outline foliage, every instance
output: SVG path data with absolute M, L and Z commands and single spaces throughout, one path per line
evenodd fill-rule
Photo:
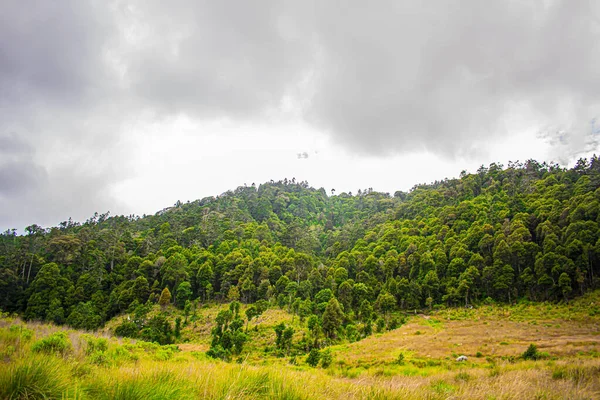
M 240 306 L 238 302 L 231 302 L 229 310 L 221 310 L 215 318 L 215 325 L 211 332 L 212 337 L 209 352 L 208 350 L 207 355 L 213 358 L 217 358 L 229 360 L 232 355 L 240 355 L 245 344 L 248 340 L 248 336 L 243 332 L 242 328 L 244 325 L 243 321 L 239 318 L 239 310 Z
M 33 343 L 32 347 L 32 351 L 37 353 L 56 354 L 64 355 L 72 350 L 72 345 L 70 340 L 65 332 L 60 331 L 52 334 Z
M 526 351 L 523 353 L 521 357 L 526 360 L 537 360 L 541 358 L 542 358 L 542 354 L 538 351 L 537 346 L 534 344 L 530 344 Z
M 291 327 L 286 327 L 285 323 L 280 323 L 274 328 L 276 335 L 276 348 L 284 352 L 288 353 L 292 344 L 292 338 L 295 330 Z
M 333 361 L 333 357 L 330 349 L 326 349 L 320 352 L 321 356 L 320 359 L 322 368 L 326 368 L 325 369 L 329 367 Z
M 159 299 L 159 303 L 163 309 L 170 304 L 171 298 L 171 294 L 168 288 L 169 287 L 165 287 L 161 293 L 161 295 Z
M 140 305 L 160 304 L 165 312 L 171 303 L 186 310 L 186 304 L 232 301 L 251 306 L 244 308 L 246 330 L 270 302 L 298 316 L 303 324 L 308 318 L 311 348 L 323 337 L 325 341 L 355 340 L 371 334 L 374 322 L 378 330 L 393 329 L 402 322 L 395 319 L 400 312 L 446 307 L 527 301 L 569 301 L 600 285 L 600 162 L 597 157 L 579 160 L 572 169 L 530 160 L 523 163 L 493 164 L 455 178 L 414 186 L 409 192 L 381 193 L 369 189 L 328 195 L 326 191 L 292 179 L 240 187 L 217 196 L 175 205 L 145 217 L 96 214 L 82 224 L 70 220 L 47 229 L 34 225 L 25 228 L 23 236 L 10 229 L 0 235 L 0 309 L 20 314 L 28 320 L 43 320 L 87 330 L 95 330 L 120 313 L 134 314 Z M 139 315 L 115 328 L 118 334 L 169 343 L 176 339 L 166 319 L 148 319 L 141 310 Z M 243 343 L 242 334 L 226 333 L 235 316 L 217 336 L 226 343 Z M 188 306 L 183 324 L 187 324 Z
M 313 348 L 308 355 L 306 359 L 307 364 L 311 366 L 312 367 L 316 367 L 318 364 L 321 357 L 321 354 L 319 350 L 315 348 Z
M 140 338 L 148 342 L 155 342 L 162 345 L 174 343 L 173 337 L 174 333 L 171 323 L 167 319 L 165 315 L 159 314 L 150 319 L 144 326 L 139 333 Z

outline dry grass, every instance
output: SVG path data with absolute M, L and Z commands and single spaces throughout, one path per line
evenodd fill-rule
M 17 319 L 0 318 L 0 385 L 18 388 L 23 374 L 35 359 L 57 368 L 39 371 L 41 377 L 51 376 L 55 384 L 48 393 L 62 391 L 59 398 L 100 399 L 116 398 L 127 399 L 203 398 L 210 399 L 558 399 L 600 399 L 600 318 L 588 315 L 589 304 L 574 302 L 568 305 L 486 307 L 470 310 L 446 310 L 430 315 L 415 315 L 401 328 L 382 334 L 377 334 L 355 343 L 333 346 L 334 363 L 327 369 L 306 367 L 303 357 L 298 357 L 298 365 L 290 365 L 287 358 L 265 358 L 263 348 L 274 343 L 273 327 L 282 321 L 301 329 L 299 322 L 283 310 L 271 309 L 250 325 L 251 342 L 243 364 L 232 364 L 211 360 L 205 357 L 213 318 L 224 305 L 199 309 L 196 324 L 185 328 L 193 342 L 180 344 L 180 352 L 117 338 L 110 338 L 107 354 L 95 357 L 85 352 L 86 343 L 80 331 L 66 330 L 73 349 L 64 356 L 31 354 L 31 346 L 34 341 L 64 329 L 48 324 L 34 323 L 24 324 Z M 518 358 L 530 343 L 535 343 L 540 351 L 550 354 L 545 360 L 523 361 Z M 23 326 L 34 332 L 29 340 L 21 335 L 15 325 Z M 457 363 L 454 358 L 461 353 L 470 357 L 467 363 Z M 9 398 L 7 391 L 0 387 L 0 398 Z M 583 300 L 596 304 L 599 295 Z M 397 363 L 399 353 L 404 354 L 404 362 Z M 105 330 L 96 334 L 110 337 Z

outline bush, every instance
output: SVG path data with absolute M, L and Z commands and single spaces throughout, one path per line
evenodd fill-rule
M 353 342 L 359 339 L 359 334 L 357 329 L 355 325 L 353 324 L 348 324 L 346 327 L 346 338 L 351 342 Z
M 209 357 L 217 359 L 221 359 L 226 360 L 229 356 L 230 353 L 223 348 L 220 344 L 211 347 L 206 353 Z
M 466 372 L 461 372 L 457 374 L 455 378 L 458 381 L 465 381 L 465 382 L 470 380 L 471 378 L 471 376 Z
M 542 354 L 538 352 L 537 346 L 534 344 L 530 344 L 530 345 L 527 349 L 522 355 L 521 357 L 525 360 L 537 360 L 542 358 Z
M 90 355 L 96 352 L 105 352 L 108 348 L 108 340 L 104 338 L 97 338 L 93 336 L 89 335 L 82 335 L 81 338 L 85 341 L 86 345 L 85 351 L 86 355 Z
M 405 355 L 402 353 L 400 353 L 397 358 L 396 360 L 396 364 L 400 365 L 404 365 L 405 363 Z
M 70 351 L 72 349 L 72 345 L 65 332 L 56 332 L 47 337 L 35 342 L 32 346 L 32 351 L 38 353 L 36 352 L 41 352 L 49 354 L 55 354 L 57 353 L 63 355 Z
M 100 351 L 96 351 L 94 352 L 89 354 L 89 359 L 90 363 L 103 366 L 109 365 L 109 358 L 105 352 Z
M 33 335 L 33 331 L 29 329 L 22 325 L 11 325 L 9 329 L 9 331 L 13 334 L 19 335 L 18 336 L 20 340 L 22 340 L 27 341 L 31 339 Z
M 318 349 L 314 348 L 313 348 L 308 355 L 306 360 L 307 364 L 311 366 L 311 367 L 315 367 L 318 365 L 320 358 L 321 355 Z
M 321 364 L 322 368 L 328 368 L 331 364 L 333 362 L 333 358 L 330 349 L 327 349 L 322 352 L 321 353 Z
M 135 323 L 126 321 L 117 326 L 114 332 L 116 336 L 133 338 L 137 338 L 139 330 L 137 325 Z

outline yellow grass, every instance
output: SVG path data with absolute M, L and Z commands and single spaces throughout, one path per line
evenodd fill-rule
M 374 335 L 355 343 L 343 343 L 331 347 L 335 361 L 327 369 L 307 367 L 303 357 L 297 357 L 297 365 L 291 365 L 288 358 L 265 357 L 262 349 L 274 343 L 273 327 L 281 322 L 292 323 L 292 316 L 283 310 L 271 309 L 250 325 L 250 342 L 241 364 L 211 360 L 203 354 L 207 350 L 212 319 L 224 305 L 199 309 L 197 323 L 184 328 L 184 335 L 192 342 L 179 344 L 179 352 L 125 339 L 110 337 L 108 330 L 96 334 L 109 338 L 109 349 L 98 357 L 86 353 L 86 342 L 80 331 L 67 330 L 72 350 L 65 356 L 33 354 L 31 348 L 34 341 L 64 329 L 48 324 L 24 323 L 17 319 L 0 318 L 0 386 L 17 387 L 22 384 L 15 378 L 32 367 L 32 362 L 56 366 L 47 376 L 60 382 L 61 397 L 84 399 L 164 399 L 169 398 L 248 399 L 600 399 L 600 320 L 597 315 L 588 315 L 588 309 L 595 306 L 599 293 L 568 305 L 520 305 L 508 307 L 483 307 L 471 310 L 445 310 L 429 315 L 412 315 L 405 325 L 393 331 Z M 530 343 L 535 343 L 539 350 L 549 354 L 544 360 L 524 361 L 519 358 Z M 456 355 L 469 356 L 468 362 L 455 362 Z M 292 325 L 299 331 L 303 328 L 296 317 Z M 0 398 L 9 398 L 5 389 L 0 388 Z M 17 326 L 33 331 L 33 337 L 27 338 L 26 332 Z M 37 398 L 30 393 L 29 397 L 19 396 L 12 398 Z M 398 362 L 400 352 L 405 358 Z

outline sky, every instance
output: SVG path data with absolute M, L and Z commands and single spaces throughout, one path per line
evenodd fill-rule
M 4 0 L 0 17 L 0 229 L 17 228 L 20 232 L 28 225 L 54 226 L 70 217 L 80 222 L 97 213 L 149 215 L 178 202 L 214 196 L 240 186 L 292 177 L 338 193 L 368 188 L 389 193 L 474 170 L 490 163 L 534 159 L 572 166 L 576 159 L 598 152 L 600 103 L 600 3 L 591 0 L 487 1 L 306 1 L 91 0 L 31 1 Z

